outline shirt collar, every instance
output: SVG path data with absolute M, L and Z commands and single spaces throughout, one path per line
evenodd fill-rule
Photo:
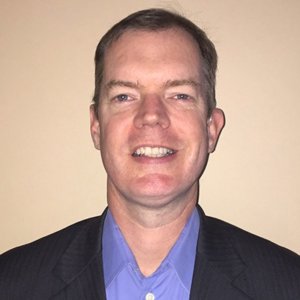
M 107 287 L 123 268 L 129 263 L 134 261 L 134 258 L 123 236 L 110 211 L 108 210 L 104 223 L 103 235 L 102 239 L 102 243 L 103 253 L 102 251 L 103 259 L 103 266 L 104 270 L 105 286 Z
M 165 268 L 168 264 L 175 269 L 180 279 L 188 291 L 191 286 L 196 252 L 196 248 L 200 224 L 200 216 L 195 208 L 174 246 L 172 248 L 157 271 L 161 271 L 161 267 Z M 103 239 L 102 237 L 103 251 L 103 263 L 105 282 L 106 287 L 110 284 L 119 273 L 126 265 L 131 264 L 137 267 L 136 261 L 112 215 L 109 209 L 104 222 Z
M 200 223 L 200 216 L 195 208 L 184 228 L 175 244 L 166 257 L 165 261 L 170 263 L 175 269 L 178 275 L 185 287 L 189 290 L 191 286 L 194 267 L 196 252 L 197 243 L 199 231 Z

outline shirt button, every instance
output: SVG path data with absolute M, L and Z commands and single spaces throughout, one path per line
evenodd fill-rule
M 154 294 L 149 292 L 149 293 L 146 294 L 145 299 L 146 300 L 155 300 L 155 298 Z

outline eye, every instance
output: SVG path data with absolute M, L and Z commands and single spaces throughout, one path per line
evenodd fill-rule
M 121 94 L 117 95 L 114 99 L 120 102 L 124 102 L 129 100 L 131 98 L 126 94 Z
M 178 100 L 190 100 L 191 98 L 189 95 L 185 94 L 177 94 L 176 96 L 175 94 L 175 99 Z

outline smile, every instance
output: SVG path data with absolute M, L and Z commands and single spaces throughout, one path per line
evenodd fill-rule
M 171 155 L 175 153 L 175 151 L 171 149 L 163 147 L 150 147 L 146 146 L 148 147 L 141 147 L 136 150 L 133 154 L 134 157 L 142 157 L 140 156 L 155 158 L 159 158 Z

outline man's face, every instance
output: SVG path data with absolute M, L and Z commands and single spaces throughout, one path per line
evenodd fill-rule
M 102 159 L 108 176 L 108 195 L 109 201 L 127 201 L 147 207 L 156 207 L 166 205 L 172 201 L 189 200 L 194 201 L 197 193 L 199 176 L 204 169 L 209 151 L 213 150 L 223 124 L 223 115 L 220 110 L 215 109 L 209 120 L 207 114 L 207 105 L 202 96 L 201 84 L 201 61 L 198 46 L 189 34 L 180 29 L 170 29 L 163 31 L 127 31 L 107 49 L 104 61 L 104 73 L 98 111 L 98 120 L 91 108 L 91 130 L 94 143 L 96 148 L 101 150 Z

